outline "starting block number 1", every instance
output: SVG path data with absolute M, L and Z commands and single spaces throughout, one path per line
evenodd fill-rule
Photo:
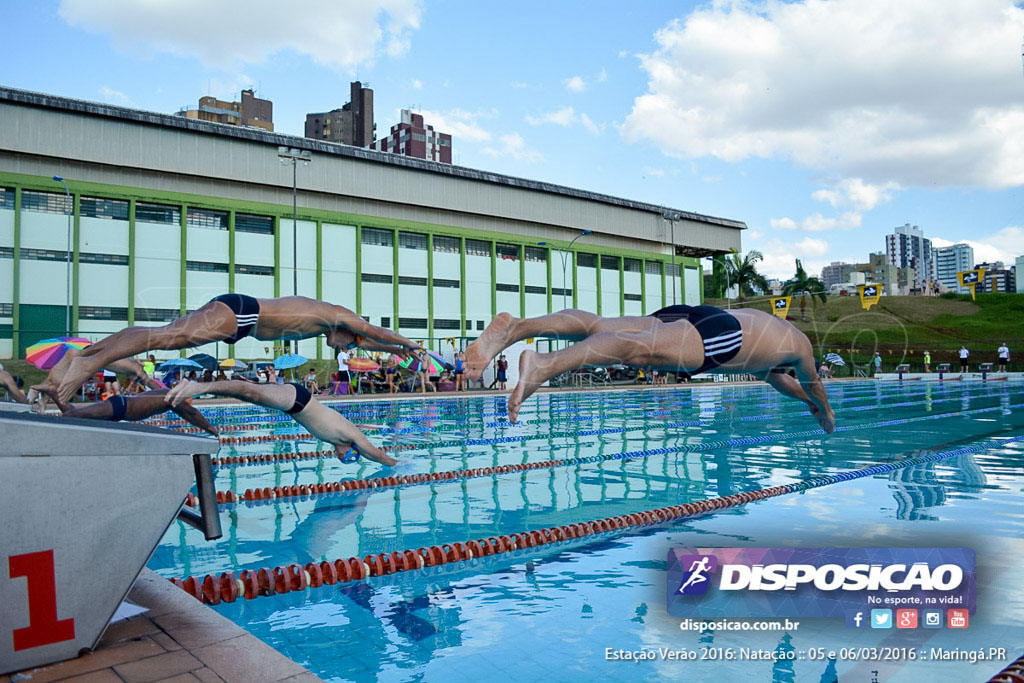
M 8 557 L 10 579 L 26 577 L 27 583 L 29 626 L 13 630 L 13 650 L 18 651 L 75 639 L 74 619 L 57 620 L 56 586 L 53 549 Z

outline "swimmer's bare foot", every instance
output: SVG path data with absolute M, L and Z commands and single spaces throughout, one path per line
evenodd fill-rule
M 69 349 L 62 360 L 54 369 L 55 370 L 66 360 L 70 360 L 62 377 L 58 381 L 50 380 L 51 384 L 56 384 L 58 397 L 62 402 L 68 402 L 79 390 L 81 386 L 91 375 L 100 370 L 102 366 L 98 366 L 87 357 L 83 357 L 79 349 Z
M 541 374 L 537 361 L 538 353 L 526 349 L 520 356 L 519 363 L 519 379 L 507 401 L 508 418 L 511 423 L 517 423 L 519 411 L 525 399 L 534 393 L 548 378 Z
M 510 342 L 510 333 L 514 329 L 517 319 L 507 312 L 503 312 L 494 318 L 478 339 L 469 345 L 465 352 L 465 363 L 464 376 L 472 380 L 479 380 L 487 366 L 494 357 L 508 346 Z

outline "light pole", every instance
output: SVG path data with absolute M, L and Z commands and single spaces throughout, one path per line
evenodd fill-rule
M 665 212 L 662 216 L 670 222 L 671 240 L 672 262 L 673 305 L 677 304 L 677 295 L 676 297 L 678 273 L 675 260 L 676 254 L 676 247 L 674 237 L 674 223 L 681 218 L 681 214 L 670 212 Z
M 297 296 L 297 165 L 298 161 L 302 161 L 307 166 L 311 160 L 311 152 L 307 150 L 303 150 L 282 146 L 278 148 L 278 155 L 283 163 L 291 162 L 293 169 L 293 295 Z
M 725 275 L 727 284 L 726 294 L 727 302 L 727 308 L 731 310 L 731 287 L 729 275 L 729 267 L 727 262 L 709 255 L 706 259 L 713 262 L 717 262 L 723 265 L 723 271 Z
M 68 185 L 61 176 L 54 175 L 52 179 L 57 182 L 63 184 L 66 194 L 67 226 L 67 239 L 66 246 L 67 250 L 66 261 L 66 336 L 71 337 L 71 262 L 72 258 L 71 247 L 72 218 L 73 208 L 73 204 Z
M 563 293 L 563 310 L 567 310 L 566 296 L 567 298 L 566 285 L 566 274 L 567 258 L 575 241 L 584 236 L 593 233 L 589 229 L 583 231 L 571 240 L 565 250 L 560 249 L 559 252 L 562 263 L 563 283 L 562 289 Z M 541 246 L 550 246 L 550 242 L 542 241 L 537 244 Z

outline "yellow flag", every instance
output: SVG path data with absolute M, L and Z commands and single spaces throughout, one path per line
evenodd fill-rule
M 782 319 L 786 319 L 791 303 L 793 297 L 786 296 L 784 297 L 775 297 L 771 298 L 771 304 L 774 314 Z
M 878 284 L 866 284 L 862 285 L 858 285 L 858 292 L 862 306 L 865 310 L 869 310 L 871 306 L 877 304 L 880 298 L 882 290 L 882 286 Z
M 975 297 L 975 289 L 978 284 L 983 282 L 986 269 L 981 268 L 965 271 L 961 271 L 957 273 L 958 280 L 961 287 L 967 287 L 970 291 L 973 301 Z

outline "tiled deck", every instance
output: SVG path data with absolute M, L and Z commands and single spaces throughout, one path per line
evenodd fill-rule
M 319 681 L 313 674 L 148 569 L 144 569 L 129 595 L 130 602 L 149 608 L 149 612 L 110 626 L 95 651 L 72 660 L 8 675 L 0 675 L 0 683 L 42 683 L 50 681 L 74 681 L 78 683 L 137 683 L 161 681 L 179 683 L 195 682 L 212 683 L 223 681 L 230 683 L 274 682 L 303 683 Z

